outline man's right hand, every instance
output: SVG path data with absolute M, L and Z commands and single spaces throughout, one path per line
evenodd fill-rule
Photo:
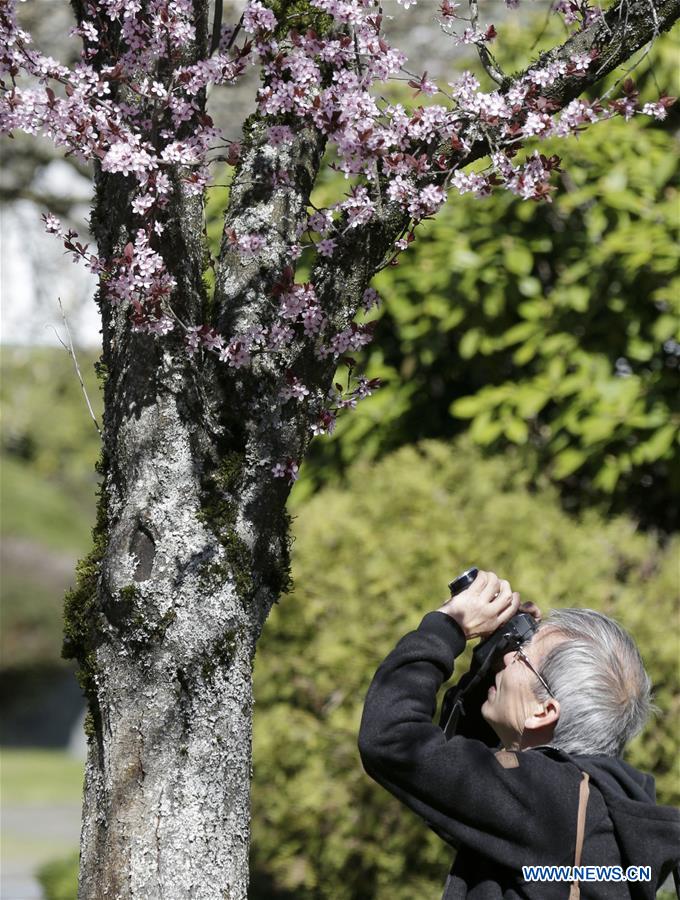
M 487 637 L 508 621 L 518 612 L 520 604 L 520 594 L 512 591 L 508 581 L 499 579 L 495 573 L 480 570 L 472 585 L 454 597 L 450 598 L 439 610 L 453 618 L 458 624 L 468 640 L 477 637 Z

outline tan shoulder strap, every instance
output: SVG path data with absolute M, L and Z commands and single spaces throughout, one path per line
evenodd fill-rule
M 502 749 L 495 752 L 495 758 L 503 768 L 519 768 L 519 761 L 515 752 Z
M 582 778 L 579 791 L 579 801 L 577 817 L 576 840 L 574 863 L 575 867 L 580 865 L 584 840 L 586 813 L 589 794 L 589 777 L 587 773 L 582 772 Z M 580 896 L 580 888 L 578 880 L 576 878 L 572 883 L 569 896 L 569 900 L 577 900 Z

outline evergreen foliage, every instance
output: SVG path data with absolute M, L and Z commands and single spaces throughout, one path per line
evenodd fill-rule
M 555 487 L 532 488 L 520 453 L 485 460 L 467 439 L 451 443 L 429 441 L 403 448 L 373 466 L 354 466 L 345 489 L 325 488 L 297 511 L 293 560 L 296 589 L 272 613 L 260 641 L 255 670 L 255 695 L 253 811 L 254 864 L 300 900 L 402 900 L 439 895 L 452 855 L 438 837 L 363 773 L 356 746 L 362 703 L 373 672 L 398 639 L 447 598 L 447 581 L 473 563 L 496 571 L 546 612 L 552 607 L 591 607 L 614 617 L 635 636 L 654 683 L 660 713 L 630 749 L 627 760 L 655 774 L 661 803 L 678 802 L 677 757 L 678 633 L 668 625 L 677 622 L 677 538 L 661 550 L 652 535 L 638 532 L 632 519 L 621 517 L 606 521 L 593 510 L 575 519 L 562 510 Z M 456 671 L 463 672 L 470 657 L 467 650 Z

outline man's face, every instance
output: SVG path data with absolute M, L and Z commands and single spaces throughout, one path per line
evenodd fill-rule
M 524 733 L 527 720 L 543 710 L 544 704 L 538 701 L 533 690 L 539 681 L 525 661 L 518 657 L 516 649 L 505 654 L 502 659 L 502 666 L 496 674 L 495 680 L 481 709 L 483 717 L 491 726 L 507 748 L 521 746 L 521 738 Z M 548 628 L 535 633 L 531 640 L 523 644 L 522 648 L 533 667 L 538 670 L 547 653 L 564 638 Z

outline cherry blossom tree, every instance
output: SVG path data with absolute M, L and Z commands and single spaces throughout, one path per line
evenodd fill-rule
M 247 892 L 253 662 L 257 641 L 272 606 L 289 585 L 289 524 L 285 503 L 312 436 L 332 432 L 337 416 L 379 388 L 378 382 L 355 375 L 354 352 L 372 339 L 364 314 L 380 301 L 369 281 L 383 266 L 395 264 L 415 237 L 416 226 L 457 194 L 509 190 L 530 201 L 549 201 L 560 159 L 540 152 L 545 137 L 569 137 L 611 115 L 664 117 L 672 97 L 642 106 L 625 71 L 618 92 L 579 99 L 608 74 L 628 64 L 680 16 L 680 0 L 619 0 L 604 9 L 585 0 L 558 0 L 553 9 L 567 24 L 568 38 L 512 77 L 502 71 L 493 52 L 496 27 L 480 20 L 477 0 L 431 4 L 451 42 L 475 45 L 489 81 L 484 86 L 469 72 L 443 86 L 409 69 L 405 55 L 389 44 L 389 20 L 406 15 L 417 0 L 247 0 L 238 23 L 223 26 L 218 0 L 211 26 L 207 0 L 72 0 L 82 57 L 72 68 L 42 54 L 17 22 L 14 0 L 2 0 L 1 9 L 0 131 L 45 135 L 68 156 L 95 162 L 95 197 L 91 220 L 96 253 L 49 213 L 44 223 L 75 259 L 96 274 L 103 335 L 104 416 L 100 498 L 93 546 L 66 601 L 65 654 L 77 659 L 89 710 L 79 897 L 245 898 Z M 207 85 L 232 85 L 253 64 L 262 70 L 257 105 L 238 143 L 225 141 L 206 110 Z M 220 252 L 212 258 L 205 235 L 204 204 L 212 164 L 233 166 Z M 311 205 L 312 189 L 329 164 L 346 175 L 346 193 L 324 209 Z M 385 83 L 402 78 L 416 96 L 409 106 L 388 99 Z M 338 366 L 349 376 L 336 382 Z

